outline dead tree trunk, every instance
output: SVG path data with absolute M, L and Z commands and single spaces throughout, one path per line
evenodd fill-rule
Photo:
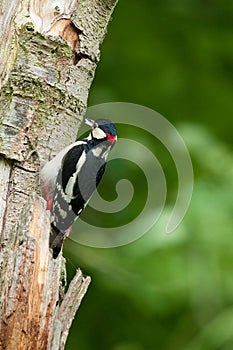
M 39 170 L 41 165 L 56 154 L 62 148 L 69 143 L 74 141 L 86 107 L 88 93 L 99 58 L 99 46 L 105 35 L 107 25 L 117 0 L 69 0 L 65 1 L 29 0 L 19 1 L 3 0 L 0 5 L 1 20 L 0 25 L 0 85 L 1 89 L 0 104 L 0 322 L 0 349 L 14 350 L 31 349 L 64 349 L 70 325 L 90 282 L 90 277 L 84 277 L 79 269 L 64 295 L 64 288 L 66 283 L 65 272 L 65 261 L 61 256 L 54 260 L 48 246 L 50 227 L 49 217 L 45 209 L 44 200 L 40 198 L 39 181 Z

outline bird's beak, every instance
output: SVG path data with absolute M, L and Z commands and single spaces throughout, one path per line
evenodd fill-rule
M 89 119 L 85 119 L 85 124 L 91 127 L 91 128 L 95 128 L 98 127 L 97 123 L 93 120 Z

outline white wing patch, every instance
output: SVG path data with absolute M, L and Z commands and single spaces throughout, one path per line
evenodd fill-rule
M 70 202 L 73 197 L 73 190 L 78 174 L 80 171 L 86 160 L 86 154 L 84 150 L 82 154 L 80 157 L 78 162 L 76 166 L 76 170 L 70 178 L 67 184 L 65 189 L 66 199 L 68 203 Z
M 98 128 L 94 128 L 92 132 L 94 138 L 98 139 L 102 139 L 106 137 L 106 136 L 105 132 L 101 129 L 97 127 Z
M 64 219 L 67 217 L 67 212 L 64 210 L 59 206 L 58 207 L 58 208 L 61 218 Z
M 43 183 L 48 187 L 52 194 L 55 190 L 57 175 L 60 168 L 61 168 L 62 160 L 66 153 L 72 148 L 79 145 L 86 144 L 86 142 L 84 141 L 77 141 L 74 143 L 69 145 L 63 149 L 50 161 L 46 163 L 42 169 L 40 175 L 42 185 Z

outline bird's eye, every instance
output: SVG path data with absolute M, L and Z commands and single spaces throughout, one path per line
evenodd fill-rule
M 105 132 L 101 129 L 97 127 L 98 128 L 94 128 L 92 132 L 93 137 L 97 139 L 102 139 L 106 137 L 106 136 Z

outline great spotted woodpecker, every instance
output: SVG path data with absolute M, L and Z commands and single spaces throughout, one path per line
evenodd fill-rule
M 106 164 L 107 156 L 117 140 L 117 131 L 115 125 L 110 121 L 106 119 L 98 119 L 95 121 L 86 119 L 85 123 L 92 128 L 88 137 L 82 140 L 79 140 L 65 148 L 43 167 L 40 178 L 42 194 L 47 202 L 47 208 L 51 213 L 51 222 L 52 230 L 50 238 L 50 247 L 53 251 L 53 257 L 56 258 L 60 252 L 64 239 L 71 231 L 71 227 L 74 222 L 82 212 L 99 183 L 104 173 Z

